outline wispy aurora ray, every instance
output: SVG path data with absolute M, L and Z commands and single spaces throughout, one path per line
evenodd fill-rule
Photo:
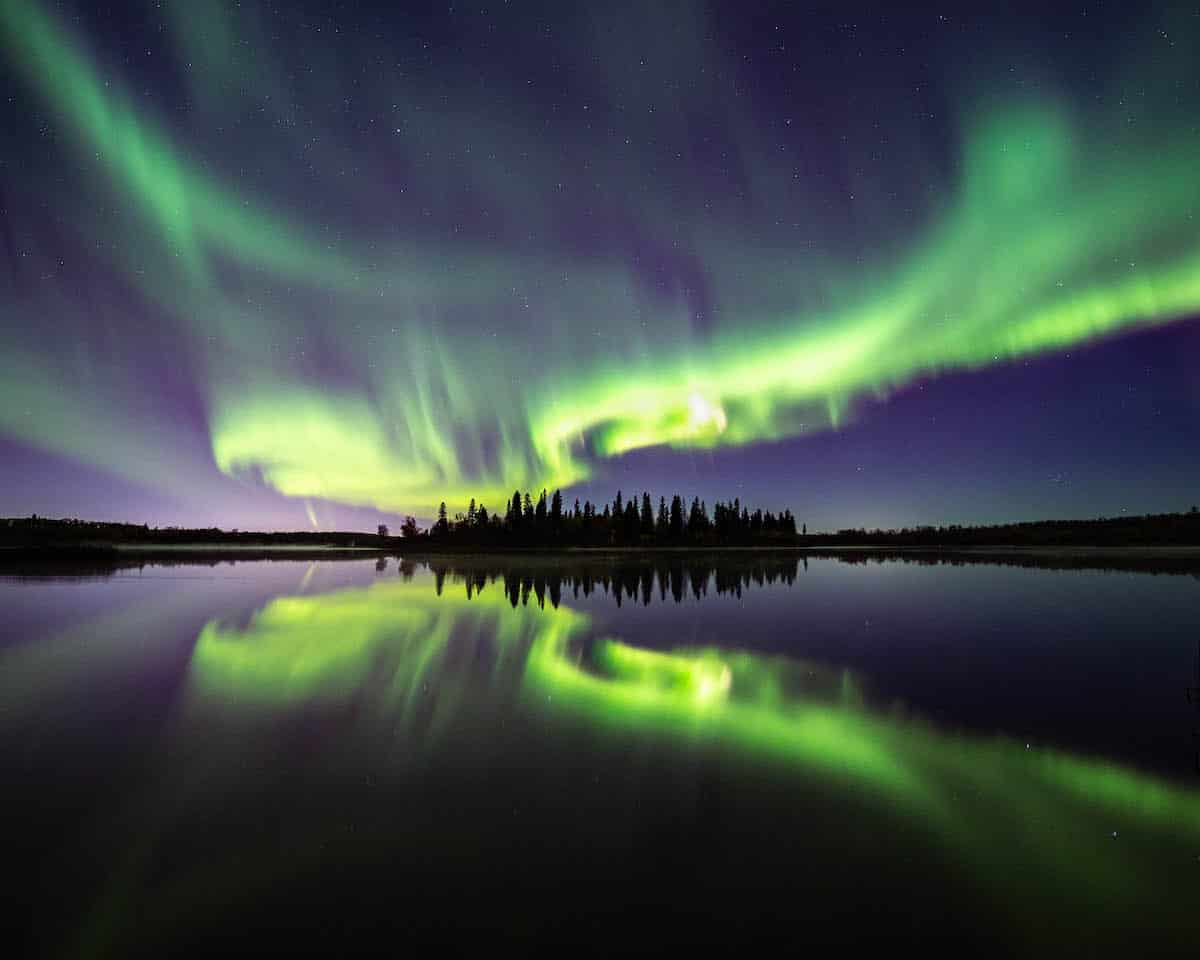
M 223 474 L 257 477 L 283 493 L 430 515 L 440 499 L 498 504 L 515 488 L 564 487 L 587 479 L 605 459 L 648 447 L 703 449 L 781 440 L 835 427 L 852 415 L 858 398 L 884 395 L 918 378 L 1071 347 L 1107 334 L 1168 321 L 1200 311 L 1200 235 L 1195 222 L 1200 135 L 1165 111 L 1132 133 L 1098 110 L 1049 94 L 962 104 L 955 180 L 901 240 L 881 238 L 861 261 L 818 254 L 820 223 L 794 251 L 733 221 L 712 223 L 631 186 L 623 155 L 595 153 L 596 185 L 619 197 L 642 234 L 673 236 L 685 231 L 711 286 L 711 329 L 695 330 L 686 296 L 646 297 L 636 270 L 615 254 L 586 258 L 546 246 L 527 251 L 481 241 L 429 243 L 408 222 L 343 235 L 308 209 L 247 185 L 192 145 L 218 139 L 162 117 L 35 0 L 6 0 L 0 7 L 3 48 L 15 75 L 67 132 L 82 167 L 108 187 L 108 200 L 74 212 L 81 235 L 120 233 L 135 238 L 102 257 L 183 344 L 205 403 L 212 462 Z M 137 372 L 86 355 L 51 355 L 5 334 L 0 430 L 25 441 L 174 490 L 195 474 L 163 463 L 171 426 L 140 406 Z M 548 232 L 556 213 L 540 187 L 564 179 L 530 116 L 487 123 L 486 109 L 449 110 L 443 97 L 403 84 L 372 93 L 389 111 L 427 124 L 412 149 L 443 145 L 467 127 L 479 138 L 460 171 L 490 208 L 519 214 L 532 232 Z M 710 95 L 736 139 L 765 203 L 785 195 L 785 182 L 765 160 L 767 146 L 730 104 Z M 225 99 L 238 71 L 189 77 L 203 109 L 188 124 L 218 122 L 262 106 L 248 94 Z M 27 326 L 48 311 L 93 325 L 93 308 L 39 292 L 5 300 L 4 330 Z M 320 176 L 307 192 L 355 201 L 376 193 L 385 207 L 395 185 L 374 177 L 364 187 L 339 174 Z M 189 57 L 215 65 L 244 26 L 225 9 L 208 48 L 193 36 L 177 38 Z M 288 132 L 228 143 L 238 162 L 297 155 Z M 300 104 L 283 105 L 287 73 L 259 65 L 253 74 L 287 129 Z M 404 187 L 422 193 L 432 216 L 452 219 L 450 192 L 432 172 Z M 485 159 L 515 142 L 526 166 L 501 183 Z M 106 442 L 114 419 L 123 426 L 120 443 Z M 196 24 L 192 12 L 168 24 Z

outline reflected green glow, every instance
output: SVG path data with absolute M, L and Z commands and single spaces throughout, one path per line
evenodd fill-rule
M 1094 874 L 1089 882 L 1119 884 L 1123 882 L 1089 840 L 1077 836 L 1078 823 L 1133 821 L 1139 830 L 1162 831 L 1190 842 L 1200 841 L 1200 795 L 1116 765 L 994 739 L 949 736 L 921 723 L 863 708 L 852 677 L 805 664 L 728 649 L 649 651 L 592 635 L 588 616 L 567 608 L 510 607 L 504 592 L 493 585 L 472 599 L 453 589 L 438 597 L 427 582 L 392 581 L 330 594 L 274 599 L 242 629 L 210 623 L 199 636 L 192 659 L 191 687 L 200 700 L 233 708 L 272 706 L 279 709 L 354 703 L 398 722 L 410 717 L 420 689 L 433 698 L 442 721 L 479 704 L 480 686 L 469 684 L 469 658 L 448 655 L 456 643 L 493 645 L 495 665 L 486 676 L 487 696 L 507 700 L 502 688 L 517 687 L 528 710 L 621 737 L 664 737 L 676 747 L 730 749 L 735 755 L 780 764 L 878 801 L 892 814 L 911 817 L 955 848 L 982 859 L 1005 856 L 989 833 L 996 818 L 1019 823 L 1006 829 L 1055 838 L 1054 862 L 1073 856 Z
M 496 651 L 492 669 L 500 676 L 520 664 L 511 658 L 533 626 L 535 611 L 523 607 L 513 612 L 499 589 L 484 590 L 469 601 L 464 595 L 432 596 L 428 586 L 386 580 L 365 589 L 349 589 L 327 594 L 276 598 L 256 613 L 245 630 L 211 622 L 204 627 L 194 647 L 190 674 L 193 693 L 201 699 L 288 709 L 303 706 L 335 706 L 361 702 L 373 714 L 411 720 L 419 704 L 434 704 L 429 726 L 434 729 L 463 710 L 471 678 L 446 663 L 446 655 L 453 642 Z
M 1135 134 L 1114 134 L 1113 121 L 1043 96 L 1037 104 L 964 105 L 957 180 L 900 255 L 882 250 L 864 261 L 838 265 L 759 243 L 741 231 L 689 218 L 651 198 L 640 212 L 648 234 L 669 236 L 685 225 L 713 284 L 714 330 L 701 336 L 692 329 L 684 300 L 648 302 L 627 265 L 610 261 L 573 262 L 554 252 L 524 256 L 474 245 L 435 246 L 402 233 L 348 238 L 292 215 L 192 157 L 183 132 L 159 121 L 35 0 L 0 3 L 0 42 L 22 78 L 70 133 L 83 165 L 111 187 L 117 200 L 80 213 L 83 232 L 133 237 L 106 252 L 114 270 L 187 338 L 206 403 L 213 466 L 227 475 L 255 475 L 283 493 L 431 514 L 439 500 L 481 499 L 494 507 L 514 489 L 566 486 L 591 476 L 601 459 L 648 447 L 715 448 L 797 436 L 843 423 L 860 397 L 881 396 L 919 377 L 1065 348 L 1116 331 L 1165 322 L 1200 309 L 1200 238 L 1194 221 L 1200 142 L 1193 127 L 1149 124 Z M 118 361 L 92 361 L 87 350 L 52 356 L 6 340 L 0 353 L 0 430 L 171 491 L 196 482 L 197 471 L 165 456 L 172 428 Z M 226 67 L 228 48 L 244 26 L 231 10 L 174 4 L 172 14 L 183 54 L 209 70 L 188 78 L 205 117 L 222 124 L 240 102 L 228 92 L 243 86 L 285 102 L 288 85 L 265 64 L 255 65 L 251 84 Z M 51 312 L 89 329 L 99 308 L 41 293 L 29 302 L 3 307 L 8 330 Z M 518 207 L 533 227 L 554 220 L 554 212 L 527 189 L 495 188 L 497 206 Z M 388 90 L 390 109 L 442 123 L 428 140 L 450 139 L 455 123 L 418 103 L 418 91 Z M 534 137 L 531 130 L 490 127 L 479 118 L 479 139 L 501 145 Z M 756 171 L 762 198 L 790 195 L 791 179 Z M 615 185 L 627 186 L 627 161 L 597 157 Z M 529 174 L 549 181 L 558 171 L 542 158 Z M 333 196 L 352 187 L 340 177 L 319 187 Z M 480 183 L 492 183 L 485 165 L 469 169 Z M 767 282 L 777 293 L 767 305 L 759 288 Z M 335 388 L 319 370 L 339 371 Z M 749 139 L 747 157 L 766 153 Z M 516 300 L 529 320 L 511 318 Z
M 873 740 L 874 731 L 859 716 L 823 705 L 776 702 L 769 692 L 777 685 L 762 683 L 763 674 L 772 672 L 772 665 L 748 654 L 724 651 L 681 651 L 669 654 L 647 652 L 610 640 L 600 641 L 594 658 L 597 673 L 582 669 L 568 654 L 562 637 L 540 638 L 530 654 L 526 671 L 535 699 L 548 692 L 545 703 L 573 715 L 582 713 L 598 723 L 620 729 L 695 737 L 748 749 L 761 756 L 776 756 L 831 774 L 849 776 L 892 791 L 905 800 L 922 789 L 886 747 Z
M 729 691 L 731 676 L 728 666 L 714 655 L 693 657 L 658 653 L 628 646 L 617 642 L 599 642 L 592 652 L 592 660 L 607 674 L 650 696 L 659 691 L 681 694 L 685 699 L 698 705 L 724 699 Z

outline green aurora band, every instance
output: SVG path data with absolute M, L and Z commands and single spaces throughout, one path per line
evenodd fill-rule
M 1200 140 L 1194 126 L 1164 124 L 1117 136 L 1109 120 L 1048 99 L 980 104 L 963 109 L 958 185 L 915 235 L 852 267 L 745 241 L 732 257 L 719 229 L 692 224 L 693 244 L 712 268 L 717 327 L 703 336 L 690 330 L 687 304 L 647 303 L 627 267 L 615 262 L 573 263 L 556 255 L 496 254 L 468 245 L 445 250 L 383 237 L 355 245 L 279 213 L 176 145 L 178 137 L 103 72 L 62 25 L 31 0 L 0 2 L 0 43 L 24 81 L 69 133 L 86 169 L 119 198 L 106 212 L 79 212 L 82 229 L 140 237 L 128 247 L 107 249 L 113 267 L 192 344 L 206 397 L 212 461 L 226 475 L 256 477 L 284 494 L 431 515 L 438 500 L 500 502 L 515 488 L 565 487 L 589 478 L 603 459 L 654 446 L 704 449 L 785 439 L 843 424 L 861 397 L 882 396 L 922 377 L 1068 348 L 1104 335 L 1175 319 L 1200 310 L 1200 236 L 1195 219 Z M 25 441 L 184 494 L 197 483 L 197 465 L 163 463 L 170 432 L 137 388 L 75 353 L 50 359 L 12 342 L 0 355 L 0 430 Z M 546 341 L 533 351 L 524 339 L 495 336 L 494 305 L 516 292 Z M 45 294 L 4 305 L 5 330 L 31 323 L 42 312 L 79 313 L 80 305 Z M 298 333 L 320 343 L 323 361 L 352 375 L 333 387 L 283 345 Z M 472 317 L 471 336 L 439 332 L 438 319 L 450 315 Z M 581 352 L 576 334 L 600 326 L 617 335 Z M 230 275 L 253 281 L 263 294 L 249 301 Z M 116 441 L 103 425 L 115 415 L 128 427 Z M 316 299 L 327 306 L 329 318 L 300 306 Z M 491 130 L 496 142 L 528 133 Z
M 1107 841 L 1109 832 L 1191 846 L 1200 841 L 1200 797 L 1192 791 L 1113 764 L 999 739 L 949 735 L 914 719 L 865 707 L 852 675 L 812 664 L 723 649 L 648 651 L 593 633 L 588 615 L 564 607 L 511 606 L 504 590 L 493 584 L 472 597 L 455 589 L 436 596 L 427 577 L 411 582 L 392 580 L 327 594 L 272 599 L 242 629 L 210 622 L 195 645 L 188 682 L 195 707 L 248 715 L 355 703 L 357 714 L 398 733 L 397 760 L 421 742 L 436 751 L 439 729 L 454 728 L 449 717 L 514 702 L 534 714 L 553 718 L 559 730 L 579 729 L 624 743 L 660 739 L 672 753 L 687 749 L 725 751 L 745 762 L 785 766 L 810 782 L 865 801 L 877 815 L 914 824 L 992 883 L 1040 888 L 1041 881 L 1024 873 L 1031 855 L 1044 867 L 1050 894 L 1124 903 L 1158 895 L 1148 886 L 1139 894 L 1138 867 L 1129 850 Z M 468 676 L 479 663 L 491 663 L 489 679 Z M 495 635 L 491 657 L 478 649 Z

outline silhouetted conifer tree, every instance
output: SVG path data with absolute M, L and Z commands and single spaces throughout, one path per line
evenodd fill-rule
M 561 493 L 557 488 L 551 500 L 550 515 L 551 532 L 557 537 L 561 531 L 562 523 L 562 507 L 563 503 Z
M 639 515 L 637 506 L 635 500 L 631 499 L 626 505 L 623 521 L 623 530 L 624 538 L 628 541 L 634 541 L 637 537 L 639 521 Z

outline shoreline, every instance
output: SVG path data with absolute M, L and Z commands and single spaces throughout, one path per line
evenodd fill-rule
M 81 542 L 31 545 L 0 545 L 0 559 L 65 556 L 79 554 L 92 556 L 154 554 L 228 554 L 235 557 L 250 554 L 276 554 L 281 556 L 345 554 L 349 555 L 418 556 L 579 556 L 679 554 L 734 554 L 773 553 L 815 555 L 882 554 L 946 556 L 950 555 L 995 556 L 1131 556 L 1200 559 L 1200 544 L 1040 544 L 965 544 L 894 545 L 884 544 L 821 544 L 707 545 L 527 547 L 508 545 L 499 548 L 450 546 L 440 547 L 423 542 L 410 549 L 401 544 L 371 545 L 239 543 L 203 542 L 180 543 Z
M 793 559 L 796 564 L 823 559 L 851 565 L 990 565 L 1065 571 L 1093 571 L 1194 576 L 1200 580 L 1200 545 L 1046 545 L 942 546 L 832 545 L 602 547 L 474 549 L 429 549 L 428 543 L 404 550 L 402 545 L 358 546 L 299 544 L 230 544 L 214 543 L 158 544 L 117 543 L 61 544 L 30 547 L 0 546 L 0 578 L 107 577 L 124 570 L 161 566 L 216 566 L 252 563 L 375 560 L 382 567 L 389 561 L 491 567 L 498 573 L 508 567 L 536 566 L 569 568 L 575 565 L 717 566 Z

